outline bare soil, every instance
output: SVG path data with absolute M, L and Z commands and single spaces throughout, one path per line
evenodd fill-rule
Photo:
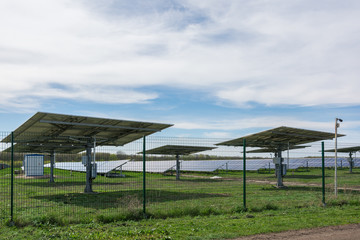
M 308 183 L 290 182 L 285 182 L 283 183 L 287 186 L 312 186 L 319 187 L 323 186 L 321 184 L 313 183 Z M 264 180 L 247 180 L 248 182 L 263 183 L 269 184 L 272 185 L 276 185 L 276 182 Z M 339 190 L 343 190 L 345 191 L 349 190 L 354 191 L 360 191 L 360 187 L 353 186 L 351 187 L 338 187 Z M 360 240 L 360 238 L 358 239 Z
M 34 176 L 17 175 L 16 176 L 15 174 L 15 178 L 28 179 L 45 179 L 50 178 L 50 175 Z M 57 176 L 54 176 L 54 178 L 57 178 Z
M 349 225 L 333 226 L 317 228 L 310 229 L 294 230 L 277 233 L 261 234 L 243 237 L 235 239 L 233 240 L 282 240 L 286 239 L 297 240 L 360 240 L 360 224 L 351 224 Z

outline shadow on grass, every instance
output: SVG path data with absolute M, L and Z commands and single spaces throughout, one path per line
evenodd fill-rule
M 288 174 L 290 175 L 287 175 L 283 178 L 292 179 L 319 179 L 323 177 L 320 175 L 294 175 L 296 174 L 292 175 Z
M 79 206 L 92 208 L 97 209 L 115 208 L 118 207 L 127 208 L 142 207 L 142 198 L 143 190 L 130 190 L 128 191 L 102 192 L 90 194 L 80 193 L 75 193 L 59 194 L 51 195 L 35 196 L 31 198 L 44 201 L 51 201 L 62 204 Z M 228 195 L 222 194 L 198 193 L 192 193 L 180 192 L 157 190 L 147 190 L 146 192 L 148 197 L 147 200 L 148 204 L 154 203 L 158 203 L 170 201 L 183 200 L 192 200 L 204 198 L 223 197 L 228 197 Z
M 229 180 L 221 179 L 222 178 L 218 179 L 202 178 L 190 178 L 188 177 L 184 178 L 184 177 L 179 179 L 181 180 L 176 180 L 175 177 L 172 179 L 160 179 L 160 181 L 165 181 L 173 183 L 207 183 L 214 183 L 226 181 L 230 181 Z
M 268 191 L 304 191 L 308 192 L 310 191 L 317 192 L 321 192 L 322 190 L 322 188 L 321 187 L 311 186 L 286 186 L 283 188 L 278 188 L 274 186 L 270 187 L 272 188 L 264 188 L 261 190 Z
M 55 182 L 51 183 L 50 184 L 49 179 L 41 179 L 41 181 L 37 180 L 25 179 L 20 180 L 22 181 L 17 181 L 14 183 L 19 184 L 26 186 L 41 187 L 55 187 L 53 188 L 59 187 L 80 186 L 84 186 L 86 185 L 85 178 L 83 179 L 79 178 L 72 180 L 63 181 L 60 179 L 56 179 L 55 177 Z M 125 178 L 116 178 L 119 179 L 119 182 L 114 182 L 114 178 L 108 178 L 111 179 L 110 182 L 106 182 L 106 179 L 102 179 L 98 182 L 97 180 L 93 181 L 93 185 L 98 186 L 105 186 L 110 185 L 108 186 L 119 185 L 132 184 L 135 182 L 120 180 L 123 179 L 127 179 Z
M 264 188 L 261 190 L 268 191 L 297 191 L 310 192 L 308 191 L 317 192 L 322 192 L 322 187 L 312 186 L 286 186 L 283 188 L 278 188 L 274 186 L 270 188 Z M 355 191 L 340 189 L 338 189 L 338 193 L 341 193 L 348 194 L 350 191 L 352 195 L 353 194 L 360 195 L 360 191 Z M 327 192 L 328 192 L 327 188 L 326 191 Z

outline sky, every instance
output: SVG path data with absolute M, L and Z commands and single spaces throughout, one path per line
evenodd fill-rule
M 349 144 L 360 144 L 360 1 L 356 0 L 246 0 L 154 0 L 150 1 L 134 0 L 31 0 L 0 1 L 0 131 L 14 130 L 38 111 L 64 114 L 166 123 L 175 124 L 172 128 L 163 131 L 159 135 L 172 136 L 210 138 L 234 138 L 281 126 L 295 127 L 323 131 L 334 132 L 335 117 L 344 119 L 338 132 L 348 135 L 340 140 Z

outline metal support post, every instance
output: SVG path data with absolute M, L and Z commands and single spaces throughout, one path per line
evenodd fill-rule
M 93 193 L 92 186 L 92 165 L 91 152 L 92 144 L 88 144 L 86 147 L 86 154 L 87 158 L 86 165 L 86 182 L 85 193 Z
M 10 204 L 10 223 L 13 224 L 14 224 L 14 216 L 13 212 L 14 208 L 14 134 L 15 133 L 11 132 L 11 194 L 10 192 L 11 197 Z
M 55 151 L 52 151 L 50 154 L 50 178 L 49 182 L 52 183 L 54 183 L 54 171 L 55 155 Z
M 349 154 L 349 173 L 352 173 L 353 163 L 354 165 L 353 156 L 352 158 L 353 153 L 351 151 Z
M 324 206 L 326 206 L 325 199 L 325 165 L 324 148 L 324 142 L 322 142 L 322 202 Z
M 306 161 L 306 171 L 309 172 L 309 168 L 308 161 Z
M 143 212 L 145 219 L 146 217 L 146 138 L 147 137 L 143 136 Z
M 338 193 L 337 188 L 337 130 L 340 125 L 338 122 L 338 121 L 342 122 L 344 120 L 337 118 L 335 120 L 335 171 L 334 175 L 335 173 L 334 180 L 334 189 L 335 197 L 337 197 L 337 191 Z
M 180 167 L 179 154 L 177 154 L 176 157 L 176 180 L 180 180 Z
M 289 163 L 290 165 L 289 160 L 289 155 L 290 145 L 288 141 L 287 157 L 287 166 L 286 166 L 288 170 L 289 168 Z
M 278 164 L 276 164 L 277 166 L 277 170 L 276 168 L 277 174 L 277 187 L 279 188 L 284 187 L 283 182 L 282 176 L 283 174 L 283 168 L 282 170 L 283 166 L 282 161 L 283 161 L 282 156 L 282 154 L 281 150 L 278 150 L 276 155 L 280 160 Z
M 246 139 L 243 139 L 243 207 L 245 211 L 247 210 L 246 205 Z

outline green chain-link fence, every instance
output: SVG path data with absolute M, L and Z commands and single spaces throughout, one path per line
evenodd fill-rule
M 96 147 L 92 154 L 92 159 L 96 164 L 97 171 L 92 180 L 92 193 L 84 193 L 86 185 L 86 168 L 83 163 L 85 152 L 75 153 L 24 152 L 24 148 L 14 148 L 13 157 L 11 151 L 11 143 L 1 142 L 0 163 L 0 213 L 3 220 L 10 220 L 12 206 L 14 219 L 19 223 L 39 221 L 59 221 L 69 223 L 99 221 L 108 222 L 151 217 L 160 218 L 217 214 L 226 214 L 242 211 L 259 211 L 283 208 L 303 207 L 315 205 L 321 206 L 326 193 L 326 200 L 330 203 L 338 201 L 359 201 L 360 179 L 359 159 L 354 156 L 354 167 L 350 174 L 345 153 L 338 156 L 338 197 L 334 193 L 334 153 L 324 153 L 324 176 L 321 168 L 322 158 L 322 143 L 314 143 L 308 148 L 283 153 L 284 162 L 287 166 L 283 173 L 284 188 L 277 188 L 272 153 L 243 153 L 243 147 L 235 147 L 217 146 L 216 144 L 228 139 L 192 138 L 149 136 L 126 145 L 119 147 Z M 145 146 L 145 151 L 166 145 L 209 147 L 214 147 L 215 149 L 188 155 L 178 154 L 180 170 L 177 177 L 176 155 L 150 154 L 143 154 Z M 1 140 L 11 134 L 7 132 L 1 132 Z M 325 150 L 333 147 L 331 142 L 325 144 Z M 53 173 L 51 169 L 52 156 L 55 161 Z M 244 157 L 246 157 L 246 176 L 244 172 Z M 339 147 L 347 146 L 339 143 Z

